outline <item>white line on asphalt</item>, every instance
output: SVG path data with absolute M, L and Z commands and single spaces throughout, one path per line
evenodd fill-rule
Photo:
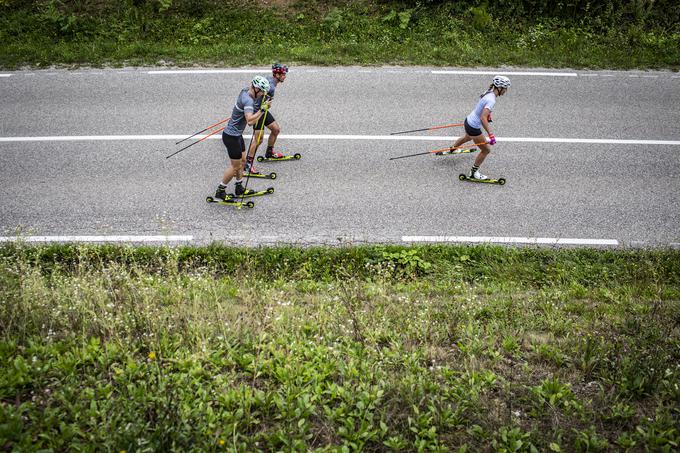
M 265 72 L 270 69 L 256 69 L 227 69 L 205 70 L 161 70 L 147 71 L 147 74 L 161 75 L 178 74 L 209 74 L 232 73 L 246 73 Z
M 0 77 L 9 77 L 13 74 L 0 74 Z
M 94 136 L 36 136 L 14 137 L 0 137 L 0 143 L 17 142 L 41 142 L 64 141 L 125 141 L 178 140 L 186 137 L 186 135 L 98 135 Z M 680 145 L 680 140 L 645 140 L 623 139 L 599 139 L 532 137 L 502 137 L 497 139 L 498 142 L 547 143 L 609 144 L 638 145 Z M 393 135 L 312 135 L 302 134 L 300 135 L 280 135 L 278 139 L 305 140 L 376 140 L 399 141 L 451 141 L 456 136 L 415 136 Z M 208 138 L 215 140 L 221 139 L 218 133 Z M 198 135 L 192 138 L 197 140 L 206 137 L 206 135 Z M 251 137 L 244 134 L 245 139 Z
M 515 72 L 493 71 L 470 71 L 448 70 L 434 70 L 430 73 L 435 74 L 467 75 L 495 75 L 497 74 L 523 76 L 540 76 L 563 77 L 578 77 L 577 73 L 549 72 Z
M 462 236 L 402 236 L 402 242 L 451 242 L 474 243 L 495 243 L 518 244 L 564 245 L 602 245 L 615 246 L 619 245 L 618 240 L 610 239 L 589 239 L 567 238 L 543 238 L 521 237 L 484 237 Z
M 119 235 L 115 236 L 30 236 L 8 237 L 0 237 L 0 243 L 3 242 L 130 242 L 134 243 L 145 242 L 185 242 L 193 240 L 193 236 L 187 235 L 160 235 L 156 236 L 150 235 L 143 236 L 125 235 Z

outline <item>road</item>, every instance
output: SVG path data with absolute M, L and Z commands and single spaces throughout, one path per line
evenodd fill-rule
M 278 173 L 276 181 L 250 180 L 249 188 L 275 187 L 275 194 L 257 199 L 253 210 L 206 204 L 205 197 L 213 193 L 227 162 L 223 143 L 211 138 L 171 158 L 164 157 L 180 148 L 174 142 L 229 115 L 237 94 L 255 74 L 266 74 L 266 68 L 242 68 L 236 71 L 169 70 L 165 68 L 139 68 L 0 72 L 0 237 L 13 238 L 81 236 L 151 238 L 178 235 L 177 240 L 203 244 L 214 241 L 248 245 L 274 244 L 409 243 L 421 241 L 490 241 L 552 244 L 569 238 L 574 244 L 622 247 L 680 247 L 680 77 L 678 73 L 517 69 L 483 69 L 446 72 L 446 68 L 406 67 L 293 67 L 278 91 L 271 110 L 282 128 L 279 151 L 303 153 L 301 161 L 260 164 L 259 169 Z M 458 182 L 458 174 L 469 170 L 475 154 L 441 157 L 429 155 L 390 161 L 390 157 L 447 147 L 461 131 L 459 127 L 403 136 L 388 136 L 392 132 L 463 121 L 495 73 L 509 75 L 513 84 L 507 95 L 497 100 L 493 124 L 498 142 L 483 167 L 483 173 L 508 179 L 505 187 Z

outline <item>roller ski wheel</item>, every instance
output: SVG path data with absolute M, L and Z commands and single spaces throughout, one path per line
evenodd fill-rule
M 245 202 L 238 201 L 233 199 L 227 198 L 223 200 L 218 198 L 214 198 L 213 196 L 209 196 L 205 199 L 209 203 L 215 203 L 223 205 L 227 205 L 234 206 L 238 208 L 245 207 L 250 208 L 254 208 L 255 204 L 251 201 Z
M 268 179 L 272 179 L 273 180 L 277 178 L 277 174 L 275 172 L 267 173 L 254 172 L 256 173 L 249 172 L 247 172 L 243 175 L 252 178 Z
M 267 162 L 280 161 L 295 160 L 299 160 L 303 157 L 300 153 L 296 153 L 292 155 L 284 155 L 281 157 L 274 157 L 258 156 L 257 159 L 258 162 Z
M 470 149 L 461 149 L 455 150 L 441 151 L 434 154 L 437 156 L 454 155 L 472 153 L 473 153 L 479 150 L 476 148 L 472 148 Z
M 472 178 L 465 174 L 460 174 L 459 176 L 459 180 L 461 181 L 465 181 L 481 183 L 501 185 L 505 185 L 506 181 L 505 178 L 501 178 L 495 179 L 491 178 L 487 179 L 482 179 Z
M 259 191 L 254 191 L 250 193 L 243 195 L 239 195 L 233 194 L 231 193 L 226 195 L 226 200 L 233 200 L 243 198 L 248 198 L 262 196 L 272 194 L 274 193 L 274 188 L 272 187 L 267 188 L 267 189 Z

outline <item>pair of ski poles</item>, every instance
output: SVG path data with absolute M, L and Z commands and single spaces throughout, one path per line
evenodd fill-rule
M 263 126 L 259 133 L 257 140 L 257 144 L 259 145 L 261 141 L 264 131 L 264 126 L 268 112 L 269 108 L 269 104 L 267 101 L 267 96 L 266 92 L 263 96 L 263 101 L 262 101 L 265 105 L 264 114 L 261 121 Z M 241 201 L 237 209 L 241 209 L 247 190 L 250 174 L 252 170 L 252 163 L 246 176 L 246 180 L 243 195 L 242 193 Z M 253 141 L 255 137 L 255 130 L 254 130 L 249 144 L 246 150 L 246 161 L 249 155 L 251 146 Z M 258 120 L 253 127 L 255 127 L 259 121 Z
M 212 132 L 206 136 L 200 139 L 195 141 L 175 152 L 165 157 L 167 159 L 187 149 L 196 144 L 201 142 L 211 136 L 222 131 L 225 128 L 223 127 Z M 226 118 L 195 133 L 175 143 L 176 145 L 181 143 L 194 137 L 197 135 L 207 131 L 214 127 L 226 122 L 231 118 Z
M 422 155 L 431 154 L 449 151 L 466 148 L 468 146 L 461 146 L 457 147 L 451 147 L 440 149 L 423 152 L 412 154 L 400 156 L 390 158 L 389 160 L 394 160 L 404 158 L 412 157 Z M 427 131 L 446 128 L 455 127 L 459 127 L 465 125 L 462 123 L 457 123 L 455 124 L 451 124 L 439 126 L 434 126 L 426 128 L 404 131 L 392 133 L 389 135 L 395 135 L 408 133 L 412 132 Z M 473 145 L 477 146 L 481 145 L 488 144 L 486 141 L 482 143 L 476 143 Z

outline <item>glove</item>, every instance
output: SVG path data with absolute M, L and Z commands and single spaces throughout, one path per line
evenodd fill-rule
M 496 141 L 494 134 L 489 134 L 489 142 L 488 140 L 489 145 L 495 145 Z
M 261 103 L 260 110 L 264 111 L 269 109 L 271 105 L 269 101 L 265 101 Z

